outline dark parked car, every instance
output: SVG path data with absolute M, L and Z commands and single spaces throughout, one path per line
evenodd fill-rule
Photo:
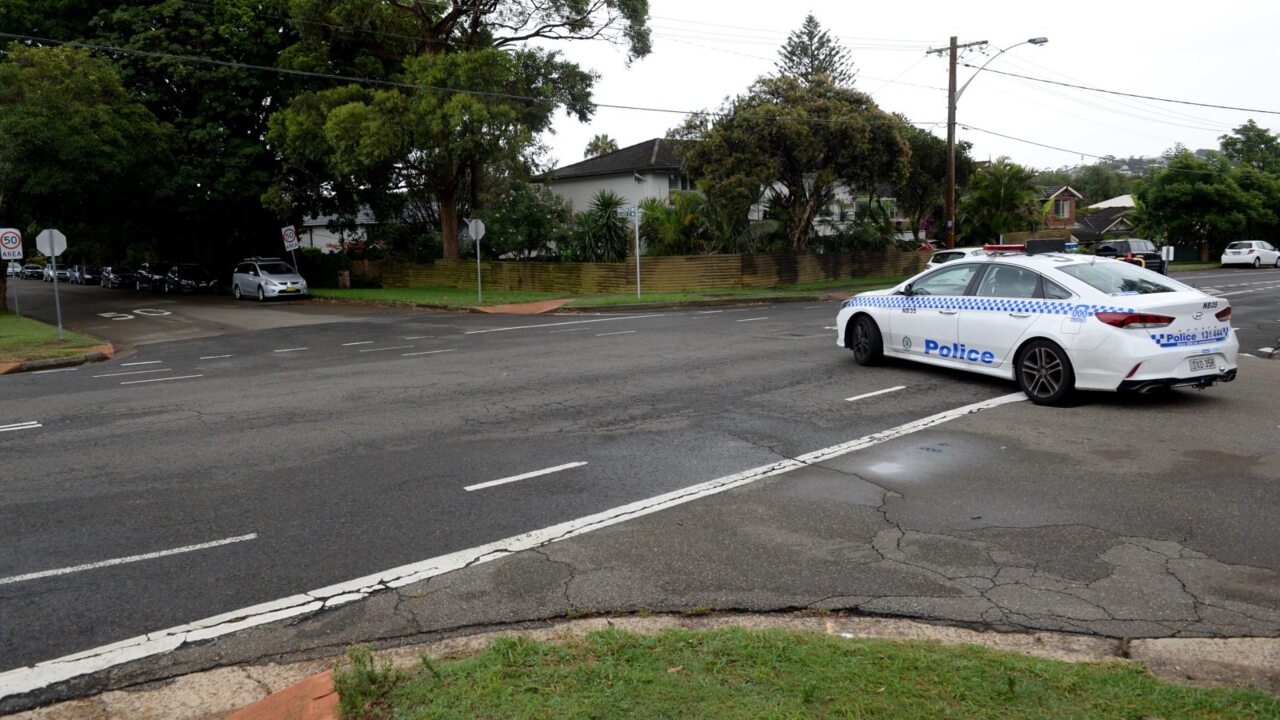
M 171 262 L 141 263 L 136 270 L 135 287 L 138 290 L 148 289 L 156 293 L 163 291 L 167 274 L 176 264 Z
M 70 282 L 82 285 L 91 284 L 95 284 L 99 283 L 100 269 L 94 266 L 81 264 L 72 266 L 69 274 L 70 278 Z
M 1098 243 L 1095 250 L 1095 254 L 1100 257 L 1111 257 L 1142 266 L 1155 272 L 1167 275 L 1167 268 L 1158 248 L 1150 240 L 1140 239 L 1125 239 L 1121 240 L 1105 240 Z
M 100 276 L 100 283 L 102 287 L 111 288 L 131 288 L 136 287 L 136 272 L 132 268 L 122 265 L 110 266 L 102 268 Z
M 162 291 L 167 293 L 174 292 L 188 293 L 195 292 L 217 292 L 217 280 L 205 267 L 192 263 L 182 263 L 172 267 L 162 282 Z

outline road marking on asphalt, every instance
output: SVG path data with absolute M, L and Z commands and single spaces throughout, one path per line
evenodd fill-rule
M 530 472 L 464 487 L 465 491 L 470 492 L 551 474 L 588 465 L 585 461 L 567 463 L 554 467 Z
M 570 333 L 583 331 L 589 328 L 570 328 L 572 329 L 553 330 L 548 334 Z
M 766 316 L 758 317 L 736 320 L 735 322 L 743 323 L 744 322 L 751 322 L 761 320 L 766 320 L 770 318 Z
M 1258 352 L 1265 354 L 1271 354 L 1275 352 L 1275 348 L 1271 347 L 1261 347 L 1263 348 L 1258 348 Z
M 897 386 L 888 388 L 851 397 L 846 399 L 847 402 L 852 402 L 864 399 L 887 394 L 905 389 L 906 386 Z
M 121 367 L 126 367 L 147 365 L 160 364 L 164 361 L 141 361 L 137 362 L 125 363 L 121 364 Z
M 1217 296 L 1219 297 L 1226 297 L 1243 294 L 1247 294 L 1271 290 L 1280 289 L 1280 285 L 1273 285 L 1266 287 L 1261 287 L 1248 290 L 1244 290 L 1227 293 L 1222 293 Z
M 361 600 L 379 591 L 393 589 L 581 535 L 831 459 L 852 453 L 978 412 L 1027 399 L 1023 393 L 1013 393 L 949 410 L 845 443 L 729 475 L 530 532 L 287 597 L 236 610 L 28 666 L 0 672 L 0 698 L 22 694 L 66 680 L 173 650 L 185 644 L 199 642 L 280 620 L 301 616 Z
M 310 349 L 306 347 L 297 347 L 299 348 L 294 348 L 278 349 L 273 351 L 273 353 L 285 353 L 305 351 Z
M 201 360 L 223 359 L 233 357 L 235 355 L 227 354 L 225 355 L 202 356 L 197 359 Z
M 595 337 L 602 337 L 619 335 L 630 334 L 638 332 L 634 330 L 630 330 L 628 331 L 623 331 L 604 333 L 596 334 Z
M 401 338 L 404 340 L 413 340 L 428 339 L 432 339 L 436 336 L 409 336 Z
M 824 326 L 823 329 L 826 330 L 836 330 L 839 328 L 836 326 Z
M 179 376 L 141 380 L 125 381 L 120 383 L 121 385 L 138 384 L 159 382 L 198 378 L 205 376 L 202 374 L 196 374 L 197 375 Z
M 35 429 L 43 427 L 42 424 L 37 421 L 29 421 L 25 422 L 5 425 L 0 425 L 0 432 L 18 431 L 23 430 Z
M 409 357 L 438 354 L 456 352 L 456 349 L 446 349 L 442 350 L 425 351 L 421 352 L 407 353 L 400 355 L 403 357 Z
M 162 372 L 170 372 L 173 370 L 168 368 L 161 369 L 141 370 L 103 374 L 91 376 L 94 378 L 113 377 Z
M 364 349 L 357 351 L 361 353 L 378 352 L 403 349 L 409 349 L 415 346 L 412 345 L 406 345 L 402 346 L 394 346 Z
M 35 371 L 30 374 L 42 374 L 64 372 L 74 371 L 80 369 L 77 367 L 70 367 L 68 368 L 61 368 L 45 370 Z
M 0 578 L 0 585 L 10 584 L 98 569 L 193 552 L 253 540 L 259 536 L 255 533 L 171 549 L 62 568 Z
M 573 321 L 517 326 L 469 331 L 462 334 L 466 335 L 481 334 L 510 331 L 534 329 L 572 325 L 642 319 L 658 317 L 662 317 L 662 314 L 650 314 L 646 315 L 621 316 L 587 320 Z
M 817 306 L 806 306 L 802 309 L 819 309 L 827 306 L 819 305 Z
M 724 310 L 713 310 L 709 311 L 703 311 L 695 312 L 694 315 L 706 315 L 717 314 L 725 312 Z
M 360 341 L 362 342 L 357 342 L 343 343 L 342 346 L 347 347 L 373 344 L 373 341 Z
M 1239 271 L 1223 274 L 1204 276 L 1200 276 L 1189 278 L 1184 282 L 1188 283 L 1202 280 L 1229 277 L 1237 279 L 1248 276 Z

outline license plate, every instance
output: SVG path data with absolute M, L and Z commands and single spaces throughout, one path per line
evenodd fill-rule
M 1204 358 L 1194 358 L 1190 359 L 1190 371 L 1194 372 L 1205 371 L 1211 371 L 1216 369 L 1216 363 L 1214 358 L 1210 357 Z
M 282 292 L 291 293 L 297 292 L 300 291 L 296 288 L 285 288 Z

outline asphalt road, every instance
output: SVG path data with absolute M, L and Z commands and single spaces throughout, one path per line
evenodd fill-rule
M 907 364 L 859 369 L 832 341 L 836 304 L 791 304 L 578 316 L 507 317 L 370 311 L 311 304 L 260 307 L 223 298 L 169 299 L 74 287 L 73 319 L 146 307 L 171 312 L 106 323 L 138 352 L 128 357 L 71 370 L 0 378 L 0 452 L 0 672 L 526 533 L 910 424 L 929 415 L 1013 393 L 1012 384 Z M 1257 607 L 1223 606 L 1266 625 L 1273 602 L 1264 591 L 1277 569 L 1273 464 L 1234 429 L 1254 427 L 1270 438 L 1275 387 L 1264 382 L 1175 395 L 1163 404 L 1110 398 L 1063 413 L 1026 406 L 991 414 L 982 440 L 931 436 L 792 477 L 783 498 L 733 504 L 719 497 L 653 517 L 677 518 L 597 555 L 578 549 L 576 568 L 639 566 L 665 544 L 703 562 L 665 579 L 659 570 L 682 567 L 674 558 L 648 570 L 649 587 L 630 574 L 593 590 L 619 607 L 628 587 L 650 608 L 663 596 L 700 604 L 748 594 L 753 574 L 812 599 L 872 596 L 833 586 L 820 562 L 807 574 L 794 558 L 823 556 L 837 568 L 851 556 L 827 553 L 837 535 L 912 569 L 896 578 L 883 567 L 864 577 L 899 601 L 864 609 L 910 615 L 942 580 L 917 578 L 920 567 L 970 563 L 1033 571 L 979 545 L 1005 528 L 1038 528 L 1043 569 L 1083 566 L 1098 576 L 1098 555 L 1111 546 L 1094 536 L 1055 529 L 1116 523 L 1151 543 L 1182 539 L 1187 551 L 1272 575 L 1221 580 L 1254 591 Z M 1231 296 L 1241 337 L 1260 347 L 1280 316 L 1280 273 L 1240 271 L 1179 276 Z M 1099 468 L 1135 470 L 1123 457 L 1129 431 L 1140 444 L 1152 426 L 1171 452 L 1193 453 L 1164 469 L 1212 479 L 1224 467 L 1243 484 L 1165 493 L 1153 479 L 1131 485 Z M 474 617 L 489 618 L 478 597 L 500 609 L 569 584 L 535 562 L 469 597 Z M 1011 459 L 1001 451 L 1048 427 L 1062 418 L 1075 455 Z M 1104 617 L 1093 627 L 1049 601 L 1024 603 L 1000 623 L 1042 627 L 1041 614 L 1068 629 L 1107 633 Z M 930 609 L 928 617 L 997 622 L 977 600 Z M 938 488 L 917 478 L 947 474 L 952 467 L 973 484 Z M 750 552 L 746 558 L 716 545 L 716 535 L 732 533 Z M 784 516 L 821 522 L 804 532 L 783 532 Z M 1027 481 L 1026 499 L 1008 495 L 1010 480 Z M 167 332 L 148 323 L 171 323 L 170 342 L 140 343 Z M 942 533 L 958 531 L 977 534 L 943 543 Z M 269 329 L 221 331 L 259 321 Z

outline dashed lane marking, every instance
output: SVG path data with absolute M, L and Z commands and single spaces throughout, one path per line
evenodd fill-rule
M 456 349 L 442 349 L 444 350 L 423 351 L 421 352 L 407 353 L 400 355 L 403 357 L 411 357 L 456 352 Z
M 358 346 L 365 345 L 369 345 L 373 344 L 373 341 L 362 341 L 358 342 L 343 343 L 342 346 L 345 347 Z
M 121 385 L 125 385 L 149 383 L 169 381 L 189 379 L 204 377 L 204 374 L 195 374 L 197 375 L 179 376 L 173 377 L 157 378 L 142 380 L 125 381 L 120 383 Z
M 235 355 L 227 354 L 225 355 L 202 356 L 197 359 L 201 360 L 224 359 L 233 357 Z
M 126 367 L 147 365 L 162 364 L 163 361 L 155 360 L 157 361 L 142 361 L 126 363 L 122 363 L 120 367 Z
M 272 351 L 275 353 L 284 353 L 297 352 L 309 350 L 309 348 L 305 347 L 300 347 L 294 348 L 279 349 Z
M 141 370 L 95 375 L 91 377 L 95 378 L 114 377 L 163 372 L 170 372 L 173 370 L 168 368 L 159 369 Z
M 476 484 L 464 487 L 465 491 L 470 492 L 551 474 L 588 465 L 585 461 L 566 463 L 566 464 L 491 481 Z
M 851 397 L 846 399 L 847 402 L 852 402 L 864 399 L 887 394 L 905 389 L 905 386 L 897 386 L 888 388 Z
M 638 331 L 632 330 L 627 331 L 622 331 L 596 334 L 596 337 L 616 336 L 617 335 L 633 334 Z
M 410 345 L 405 345 L 403 346 L 394 346 L 374 348 L 362 349 L 357 352 L 361 353 L 379 352 L 403 349 L 409 349 L 415 346 Z
M 0 425 L 0 432 L 18 431 L 41 428 L 43 425 L 37 421 L 26 421 L 26 422 L 4 425 Z
M 469 331 L 462 334 L 469 335 L 535 329 L 573 325 L 653 318 L 663 316 L 663 314 L 649 314 L 647 315 L 620 316 L 588 320 L 570 321 L 506 327 Z
M 413 340 L 428 339 L 432 339 L 436 336 L 409 336 L 401 338 L 404 340 Z
M 69 574 L 181 554 L 253 540 L 258 537 L 255 532 L 245 535 L 171 549 L 68 567 L 0 578 L 0 585 L 4 585 Z
M 758 317 L 736 320 L 735 322 L 743 323 L 744 322 L 750 322 L 769 319 L 769 316 L 761 316 L 763 317 Z
M 43 374 L 65 372 L 75 371 L 79 369 L 78 367 L 71 367 L 69 368 L 61 368 L 45 370 L 35 371 L 30 374 Z

